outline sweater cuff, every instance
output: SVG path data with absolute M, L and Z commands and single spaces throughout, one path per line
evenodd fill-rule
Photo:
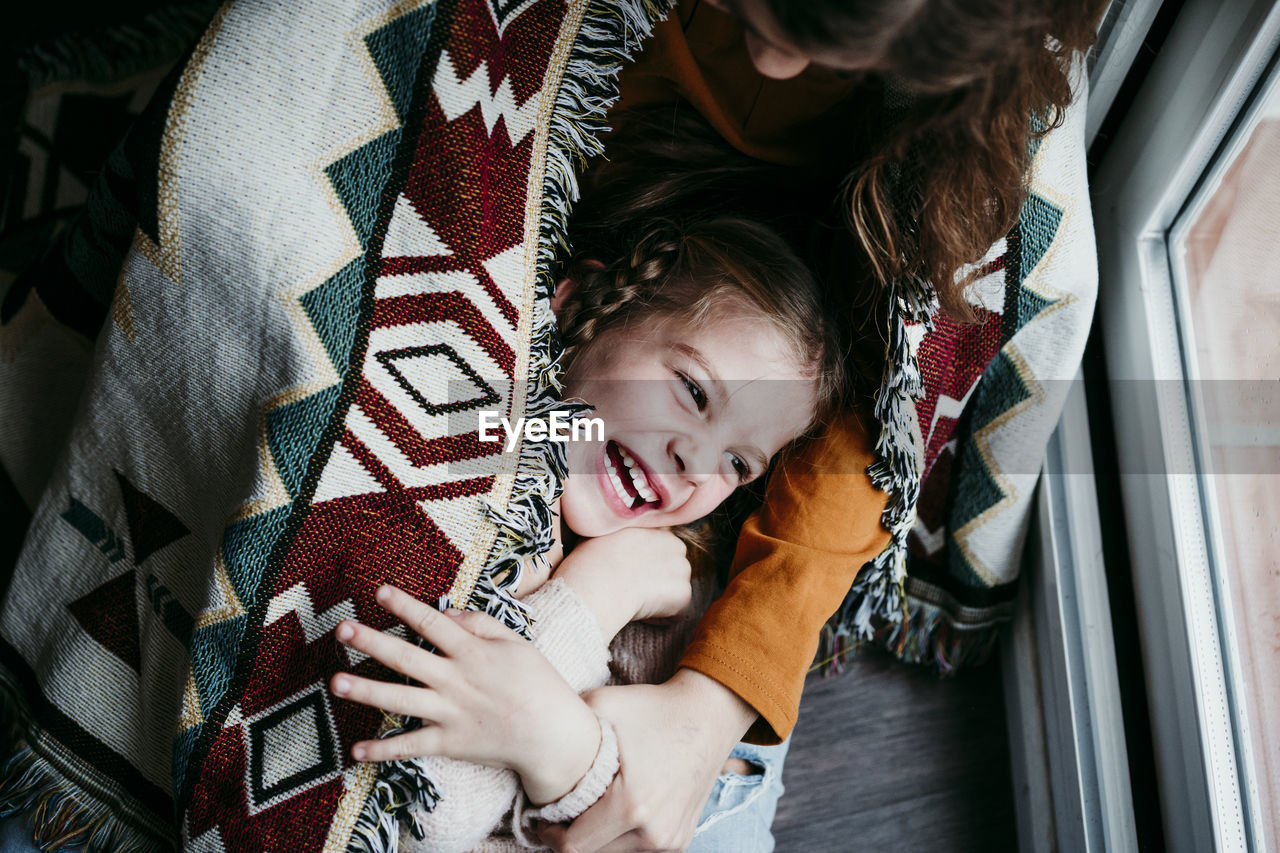
M 560 579 L 553 578 L 523 600 L 535 619 L 533 627 L 534 645 L 560 674 L 576 693 L 603 686 L 609 678 L 610 652 L 595 616 L 578 595 Z
M 535 848 L 545 847 L 535 838 L 530 836 L 533 822 L 566 823 L 576 818 L 599 800 L 612 782 L 620 767 L 617 738 L 613 726 L 602 716 L 597 713 L 600 725 L 601 742 L 592 765 L 573 789 L 558 800 L 537 808 L 531 808 L 526 796 L 517 798 L 512 822 L 514 835 L 525 846 Z

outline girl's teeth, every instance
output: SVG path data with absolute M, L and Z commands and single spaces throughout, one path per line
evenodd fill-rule
M 606 466 L 611 480 L 621 500 L 629 506 L 635 499 L 628 489 L 624 485 L 624 476 L 634 491 L 644 503 L 658 503 L 657 495 L 648 484 L 644 474 L 637 464 L 635 458 L 617 445 L 618 455 L 624 464 L 616 467 L 611 459 L 606 459 Z
M 622 457 L 632 484 L 638 493 L 648 501 L 653 501 L 653 493 L 649 488 L 643 472 L 637 465 L 634 458 L 624 451 L 619 452 Z
M 629 504 L 631 500 L 630 496 L 626 492 L 621 480 L 614 470 L 610 468 L 609 475 L 612 483 L 618 496 L 625 504 Z

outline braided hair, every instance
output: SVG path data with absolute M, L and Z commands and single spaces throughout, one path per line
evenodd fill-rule
M 678 317 L 696 325 L 721 313 L 758 315 L 772 325 L 816 382 L 813 422 L 818 425 L 847 406 L 846 374 L 839 327 L 829 319 L 823 291 L 802 256 L 810 222 L 788 212 L 812 215 L 816 202 L 796 202 L 796 193 L 809 191 L 794 175 L 753 161 L 730 148 L 691 111 L 681 115 L 653 113 L 653 121 L 635 117 L 607 142 L 609 157 L 584 176 L 584 193 L 568 229 L 575 250 L 563 272 L 575 285 L 556 314 L 559 333 L 569 361 L 609 331 L 648 317 Z M 733 548 L 719 546 L 732 542 L 742 521 L 761 502 L 762 480 L 737 490 L 710 518 L 674 529 L 689 545 L 716 556 L 722 576 Z
M 626 125 L 607 139 L 608 159 L 596 164 L 584 177 L 584 192 L 568 228 L 574 251 L 564 270 L 575 286 L 557 314 L 558 328 L 570 358 L 602 333 L 645 316 L 677 316 L 698 324 L 725 310 L 761 315 L 788 342 L 797 361 L 809 368 L 817 384 L 816 420 L 823 420 L 846 403 L 845 337 L 831 320 L 827 297 L 804 258 L 816 256 L 811 225 L 817 192 L 827 193 L 793 169 L 785 170 L 751 159 L 731 148 L 693 111 L 631 112 Z
M 838 404 L 844 382 L 831 322 L 824 317 L 819 287 L 809 271 L 777 232 L 760 222 L 737 215 L 725 214 L 684 219 L 663 218 L 646 223 L 621 237 L 626 247 L 609 258 L 590 257 L 580 252 L 570 263 L 566 274 L 576 283 L 558 314 L 560 337 L 571 358 L 603 333 L 644 317 L 678 317 L 696 325 L 722 312 L 755 314 L 768 321 L 789 345 L 793 357 L 808 370 L 816 384 L 815 420 L 824 420 Z

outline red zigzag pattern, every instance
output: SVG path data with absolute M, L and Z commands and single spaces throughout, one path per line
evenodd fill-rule
M 268 604 L 256 630 L 262 639 L 246 686 L 199 769 L 183 830 L 191 849 L 310 851 L 321 847 L 355 770 L 348 751 L 355 741 L 377 734 L 382 716 L 328 694 L 328 678 L 340 669 L 386 677 L 370 660 L 350 660 L 331 632 L 339 620 L 352 617 L 385 631 L 394 625 L 371 597 L 377 586 L 390 581 L 432 602 L 450 588 L 476 525 L 451 503 L 489 493 L 500 445 L 478 442 L 476 408 L 508 409 L 519 348 L 519 308 L 525 271 L 524 221 L 533 133 L 546 66 L 565 10 L 562 0 L 540 0 L 506 21 L 501 35 L 484 0 L 461 0 L 445 34 L 443 11 L 432 39 L 445 45 L 416 133 L 416 149 L 406 184 L 380 227 L 385 236 L 378 278 L 371 285 L 372 311 L 356 346 L 339 437 L 328 449 L 311 504 L 280 570 L 263 582 Z

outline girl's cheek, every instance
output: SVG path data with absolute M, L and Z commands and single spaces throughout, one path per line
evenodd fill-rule
M 719 475 L 700 487 L 701 491 L 696 500 L 697 514 L 691 521 L 702 518 L 710 514 L 722 504 L 733 491 L 733 487 L 729 485 L 727 478 L 723 475 Z

